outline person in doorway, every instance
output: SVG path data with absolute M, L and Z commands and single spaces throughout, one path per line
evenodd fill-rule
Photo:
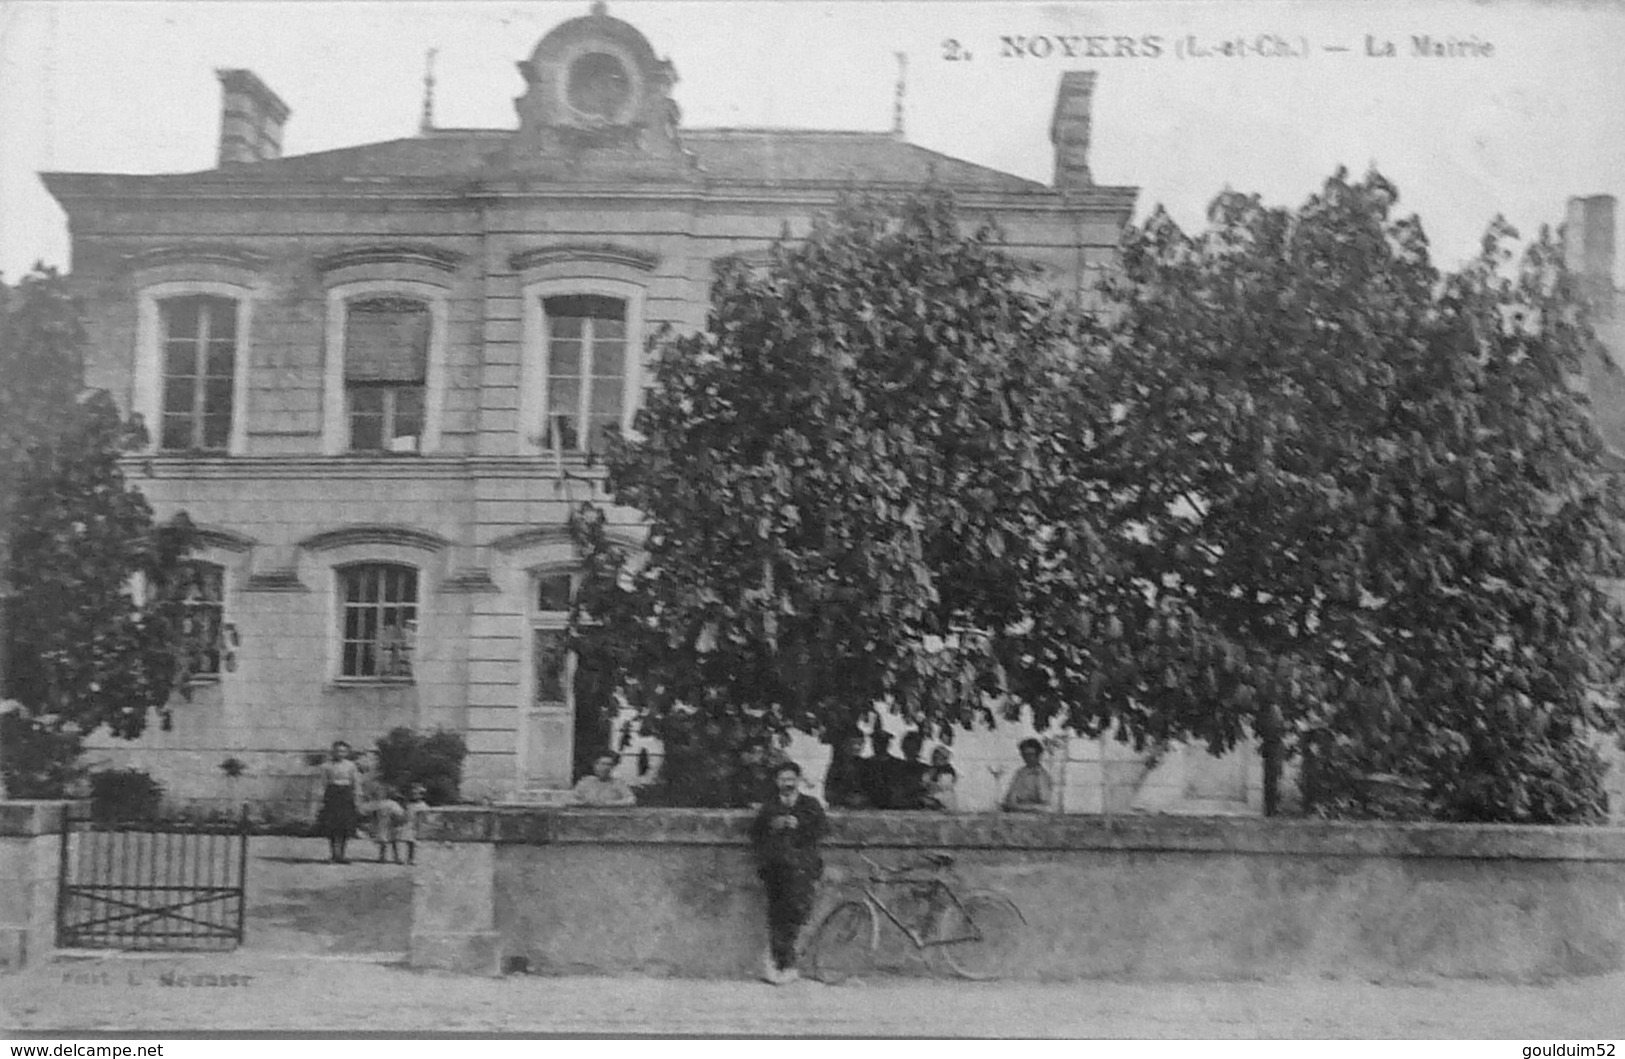
M 629 787 L 611 774 L 620 761 L 620 754 L 607 749 L 595 756 L 592 774 L 581 778 L 572 789 L 572 802 L 579 806 L 606 807 L 621 807 L 636 805 L 636 799 Z
M 797 939 L 812 912 L 817 882 L 823 869 L 819 845 L 828 828 L 826 813 L 818 800 L 801 792 L 802 769 L 794 761 L 779 763 L 774 774 L 775 793 L 759 810 L 752 824 L 751 835 L 760 877 L 766 890 L 769 946 L 764 959 L 763 979 L 778 986 L 796 980 Z
M 323 796 L 315 828 L 328 839 L 331 863 L 347 864 L 346 849 L 348 841 L 353 837 L 361 817 L 359 806 L 361 775 L 348 743 L 341 740 L 332 744 L 329 761 L 322 765 Z
M 1042 764 L 1044 750 L 1041 741 L 1035 738 L 1026 738 L 1017 745 L 1024 765 L 1013 776 L 1001 803 L 1001 810 L 1008 812 L 1043 813 L 1053 811 L 1053 780 Z
M 426 790 L 423 784 L 413 784 L 410 789 L 408 801 L 405 806 L 405 818 L 398 830 L 397 837 L 406 848 L 406 862 L 409 866 L 415 863 L 415 851 L 419 821 L 422 813 L 429 808 L 426 798 Z
M 924 809 L 946 812 L 957 812 L 957 773 L 951 763 L 952 755 L 948 747 L 938 745 L 932 752 L 931 765 L 927 770 L 923 779 L 922 805 Z

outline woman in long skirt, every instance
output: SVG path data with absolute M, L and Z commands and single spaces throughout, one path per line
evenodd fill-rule
M 345 741 L 332 743 L 330 760 L 322 766 L 324 789 L 322 804 L 317 819 L 317 831 L 327 837 L 330 849 L 330 861 L 339 864 L 349 863 L 345 855 L 347 842 L 353 836 L 360 821 L 358 800 L 360 776 L 359 770 L 351 755 L 351 748 Z

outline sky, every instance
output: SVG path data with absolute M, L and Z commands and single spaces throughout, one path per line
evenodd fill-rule
M 1137 219 L 1161 203 L 1185 228 L 1200 228 L 1207 204 L 1225 187 L 1260 193 L 1271 204 L 1298 205 L 1340 164 L 1358 173 L 1374 165 L 1400 188 L 1402 209 L 1420 214 L 1440 266 L 1459 266 L 1497 213 L 1526 233 L 1561 220 L 1570 195 L 1625 194 L 1625 2 L 1213 0 L 1046 3 L 771 0 L 612 0 L 609 13 L 635 24 L 680 75 L 674 92 L 687 126 L 772 126 L 885 130 L 892 121 L 899 51 L 907 56 L 905 119 L 907 139 L 937 151 L 1048 183 L 1053 167 L 1048 127 L 1058 80 L 1065 69 L 1097 70 L 1091 161 L 1096 183 L 1139 187 Z M 66 222 L 37 179 L 39 171 L 155 173 L 209 169 L 216 153 L 220 67 L 252 68 L 292 107 L 283 150 L 296 154 L 414 135 L 419 120 L 425 52 L 437 48 L 435 113 L 441 127 L 512 128 L 521 81 L 515 66 L 550 28 L 589 9 L 585 0 L 532 2 L 309 0 L 0 0 L 0 274 L 14 280 L 37 260 L 68 266 Z M 1457 44 L 1455 56 L 1418 56 L 1416 37 Z

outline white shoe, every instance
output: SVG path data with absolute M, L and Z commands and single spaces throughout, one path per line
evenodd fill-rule
M 792 983 L 798 981 L 800 977 L 798 970 L 794 967 L 790 967 L 779 970 L 779 979 L 776 984 L 783 985 Z
M 771 949 L 763 953 L 760 978 L 770 984 L 779 984 L 779 977 L 780 973 L 772 959 Z

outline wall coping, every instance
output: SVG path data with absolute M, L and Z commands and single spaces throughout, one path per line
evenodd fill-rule
M 1311 856 L 1496 859 L 1625 862 L 1625 827 L 1274 820 L 1257 817 L 1131 816 L 1011 816 L 994 813 L 954 814 L 878 812 L 832 812 L 827 849 L 865 846 L 948 849 L 1154 851 Z M 575 809 L 467 806 L 432 809 L 419 822 L 420 840 L 459 843 L 526 844 L 746 845 L 751 812 L 743 810 L 665 809 Z
M 66 800 L 0 800 L 0 837 L 25 837 L 56 833 L 61 830 L 64 811 L 71 812 L 75 818 L 88 815 L 89 802 Z

